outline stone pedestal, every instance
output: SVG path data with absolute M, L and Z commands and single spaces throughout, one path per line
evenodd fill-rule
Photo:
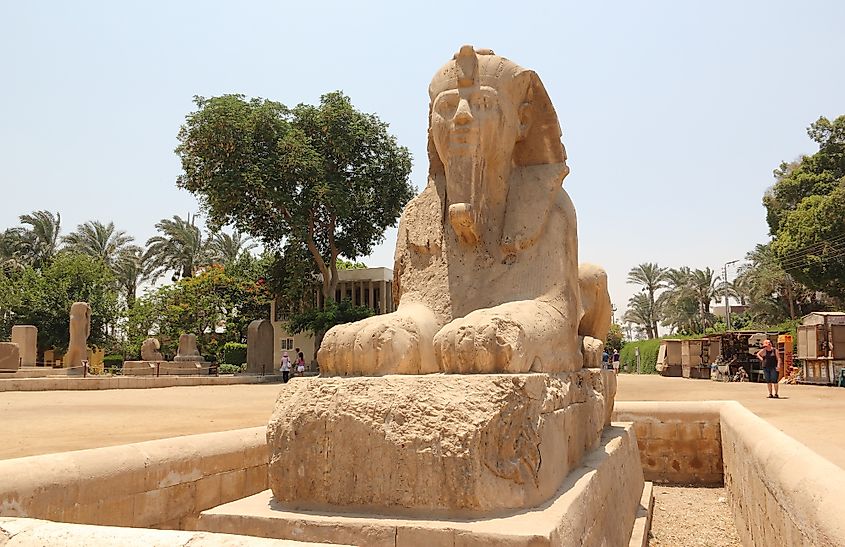
M 11 336 L 11 342 L 18 344 L 20 353 L 21 362 L 21 366 L 26 367 L 31 367 L 36 366 L 37 354 L 37 327 L 30 325 L 16 325 L 12 327 Z
M 362 511 L 402 515 L 481 515 L 536 506 L 550 499 L 587 452 L 598 444 L 603 427 L 609 422 L 615 391 L 615 375 L 585 368 L 579 372 L 558 374 L 435 375 L 305 379 L 287 384 L 280 395 L 268 427 L 268 444 L 271 450 L 270 485 L 281 508 Z
M 20 351 L 17 343 L 9 342 L 0 342 L 0 370 L 5 371 L 17 371 L 20 367 Z

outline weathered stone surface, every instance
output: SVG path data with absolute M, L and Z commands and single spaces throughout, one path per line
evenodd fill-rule
M 261 373 L 271 373 L 274 368 L 273 358 L 274 356 L 274 330 L 272 324 L 269 320 L 254 320 L 249 324 L 247 334 L 247 368 L 246 372 L 258 374 Z
M 579 269 L 575 208 L 560 184 L 569 171 L 557 116 L 547 93 L 537 74 L 487 50 L 465 46 L 435 74 L 430 85 L 429 172 L 427 187 L 407 205 L 401 217 L 395 255 L 394 299 L 400 303 L 395 312 L 331 328 L 317 353 L 322 375 L 363 375 L 449 373 L 512 373 L 577 371 L 583 366 L 582 343 L 591 339 L 603 342 L 610 323 L 610 305 L 604 272 L 597 265 Z
M 142 342 L 141 349 L 141 361 L 163 361 L 164 358 L 160 351 L 160 341 L 156 338 L 147 338 Z
M 11 336 L 11 342 L 18 344 L 20 353 L 21 362 L 21 366 L 26 367 L 31 367 L 36 365 L 37 355 L 37 335 L 38 331 L 37 327 L 30 325 L 16 325 L 12 327 Z
M 266 434 L 271 451 L 270 484 L 275 496 L 285 506 L 299 509 L 340 507 L 346 510 L 372 510 L 380 513 L 479 514 L 534 506 L 549 499 L 588 450 L 595 446 L 609 417 L 615 390 L 614 377 L 595 370 L 564 374 L 390 376 L 379 378 L 317 378 L 297 380 L 285 386 L 277 402 Z
M 18 370 L 20 366 L 20 353 L 18 344 L 11 342 L 0 342 L 0 370 Z
M 86 302 L 75 302 L 71 307 L 70 311 L 69 332 L 70 334 L 69 345 L 63 359 L 63 365 L 66 368 L 82 366 L 82 361 L 87 359 L 88 350 L 87 345 L 87 340 L 90 334 L 91 322 L 91 308 Z
M 180 362 L 193 361 L 202 361 L 203 359 L 197 347 L 196 334 L 182 334 L 179 339 L 177 354 L 174 358 L 174 361 Z

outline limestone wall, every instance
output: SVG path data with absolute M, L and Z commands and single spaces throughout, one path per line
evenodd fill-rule
M 685 402 L 617 402 L 613 416 L 614 421 L 633 421 L 645 480 L 665 484 L 721 485 L 723 481 L 723 466 L 720 427 L 720 402 L 693 403 Z
M 845 471 L 758 417 L 736 402 L 725 402 L 722 407 L 721 422 L 723 453 L 725 464 L 725 486 L 729 494 L 738 532 L 745 545 L 772 545 L 795 546 L 811 545 L 821 547 L 845 545 L 845 519 L 841 516 L 845 502 Z M 841 434 L 836 431 L 836 423 L 831 423 L 831 434 Z
M 185 436 L 118 446 L 4 460 L 0 460 L 0 517 L 28 517 L 74 523 L 140 527 L 189 528 L 199 511 L 262 491 L 268 487 L 268 455 L 264 426 L 223 432 Z
M 305 543 L 294 541 L 202 532 L 193 532 L 162 530 L 140 530 L 136 528 L 126 528 L 60 523 L 34 519 L 0 517 L 0 545 L 7 547 L 42 547 L 46 545 L 95 545 L 99 547 L 146 547 L 155 546 L 188 547 L 327 547 L 328 544 Z
M 845 471 L 817 454 L 734 401 L 712 401 L 708 402 L 617 402 L 613 420 L 634 422 L 645 479 L 667 483 L 712 484 L 716 478 L 715 471 L 709 474 L 693 463 L 715 462 L 711 452 L 718 450 L 724 484 L 728 493 L 737 529 L 744 545 L 829 546 L 845 545 L 845 522 L 840 515 L 845 503 Z M 692 451 L 697 447 L 701 450 L 697 460 Z M 834 423 L 830 434 L 836 434 Z
M 7 391 L 41 391 L 74 390 L 131 389 L 158 388 L 180 386 L 248 384 L 269 383 L 282 381 L 280 375 L 255 376 L 251 375 L 238 375 L 236 376 L 149 376 L 143 377 L 120 376 L 100 377 L 94 376 L 84 377 L 38 377 L 26 378 L 18 376 L 9 378 L 0 378 L 0 392 Z M 40 372 L 44 368 L 39 367 L 36 371 Z

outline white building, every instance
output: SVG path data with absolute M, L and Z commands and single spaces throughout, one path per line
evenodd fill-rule
M 393 270 L 386 268 L 368 268 L 366 269 L 342 270 L 338 272 L 339 280 L 335 293 L 335 301 L 339 302 L 344 299 L 350 299 L 355 306 L 369 306 L 376 314 L 389 313 L 395 310 L 392 292 Z M 271 303 L 270 315 L 275 335 L 274 362 L 276 366 L 280 363 L 283 351 L 289 351 L 292 362 L 295 358 L 293 351 L 298 347 L 304 354 L 306 363 L 314 364 L 316 359 L 315 338 L 309 333 L 292 335 L 287 332 L 284 325 L 286 318 L 282 309 L 277 310 L 277 302 L 275 298 Z M 322 304 L 322 293 L 317 293 L 316 304 Z

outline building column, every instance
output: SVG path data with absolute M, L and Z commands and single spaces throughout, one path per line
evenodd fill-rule
M 367 306 L 371 309 L 373 309 L 374 300 L 373 289 L 373 281 L 369 279 L 368 284 L 368 289 Z
M 380 292 L 380 313 L 384 314 L 388 313 L 387 306 L 387 301 L 386 288 L 387 284 L 386 281 L 382 280 L 379 282 Z

